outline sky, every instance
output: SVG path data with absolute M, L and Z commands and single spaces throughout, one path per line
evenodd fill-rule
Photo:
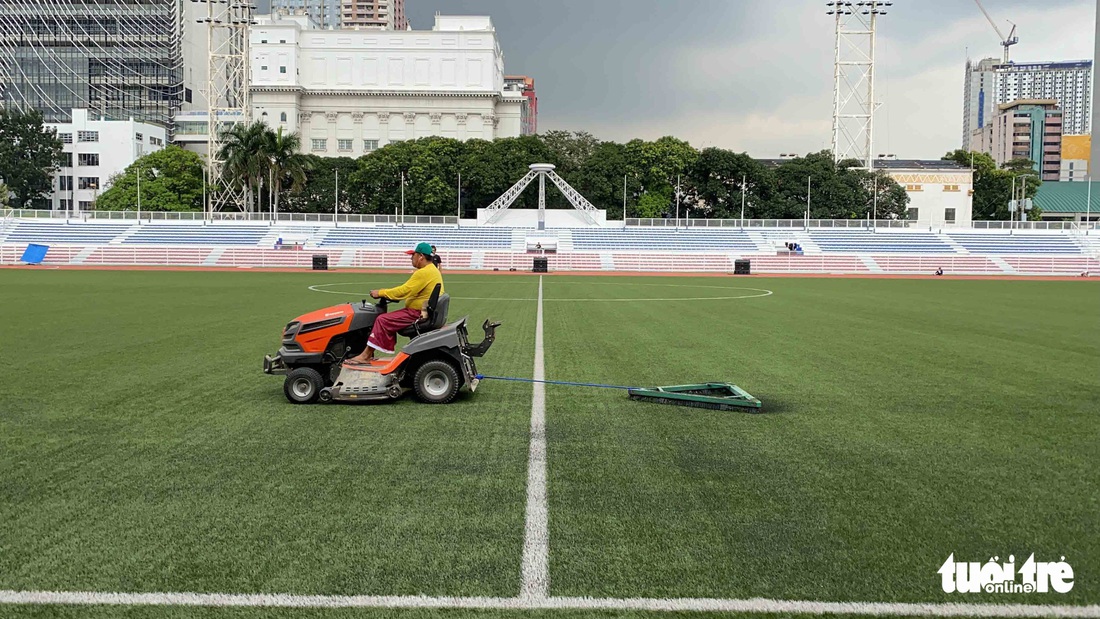
M 539 132 L 558 129 L 587 131 L 602 139 L 619 141 L 675 135 L 699 147 L 719 146 L 763 158 L 791 152 L 804 153 L 830 148 L 832 131 L 834 23 L 826 13 L 825 0 L 406 0 L 406 12 L 415 29 L 431 29 L 434 14 L 491 15 L 505 55 L 506 73 L 534 76 L 539 97 Z M 1001 57 L 1000 39 L 973 0 L 896 0 L 878 26 L 876 98 L 881 105 L 876 116 L 874 151 L 904 158 L 937 158 L 961 145 L 964 70 L 966 58 Z M 1019 44 L 1012 48 L 1013 61 L 1089 59 L 1093 57 L 1097 0 L 983 0 L 994 21 L 1007 33 L 1010 21 L 1018 25 Z

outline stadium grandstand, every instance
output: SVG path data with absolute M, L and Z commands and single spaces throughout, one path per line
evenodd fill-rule
M 85 266 L 310 267 L 313 255 L 326 255 L 332 268 L 405 268 L 404 249 L 422 240 L 436 245 L 448 270 L 531 270 L 534 257 L 546 258 L 549 271 L 733 272 L 737 261 L 749 261 L 753 273 L 926 274 L 939 270 L 956 275 L 1093 275 L 1100 273 L 1100 239 L 1095 231 L 1073 222 L 977 222 L 985 228 L 918 228 L 906 221 L 816 220 L 631 220 L 594 226 L 539 227 L 533 211 L 517 225 L 491 226 L 454 218 L 407 217 L 399 224 L 391 217 L 347 216 L 284 214 L 275 221 L 260 221 L 242 215 L 203 219 L 201 214 L 160 213 L 150 214 L 91 212 L 72 219 L 41 211 L 9 211 L 0 222 L 0 263 L 19 264 L 24 251 L 32 244 L 49 247 L 43 264 Z

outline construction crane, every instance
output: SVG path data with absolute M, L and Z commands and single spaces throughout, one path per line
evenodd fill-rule
M 988 12 L 982 4 L 980 0 L 974 0 L 996 32 L 1001 39 L 1001 44 L 1004 49 L 1003 61 L 1006 65 L 1009 61 L 1010 46 L 1018 44 L 1019 40 L 1016 34 L 1016 25 L 1011 22 L 1012 28 L 1007 38 L 994 21 Z

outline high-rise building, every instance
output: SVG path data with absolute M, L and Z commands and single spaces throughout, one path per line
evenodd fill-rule
M 534 135 L 538 133 L 538 100 L 535 88 L 535 79 L 528 76 L 505 76 L 505 89 L 521 92 L 528 102 L 523 111 L 522 124 L 522 135 Z
M 191 0 L 83 0 L 61 0 L 48 3 L 0 2 L 0 103 L 36 109 L 51 123 L 71 122 L 71 109 L 86 109 L 93 117 L 158 123 L 170 128 L 175 112 L 194 99 L 198 89 L 185 70 L 185 28 L 193 9 Z M 205 82 L 206 69 L 201 69 L 195 77 Z
M 995 59 L 988 58 L 977 62 L 967 62 L 964 92 L 963 148 L 970 149 L 972 136 L 993 120 L 999 105 L 1022 99 L 1054 99 L 1063 113 L 1066 133 L 1083 134 L 1090 132 L 1092 105 L 1092 84 L 1093 60 L 1056 62 L 1003 63 Z
M 340 28 L 342 24 L 341 17 L 341 0 L 271 0 L 271 12 L 276 13 L 283 11 L 293 14 L 303 12 L 312 18 L 321 28 Z
M 404 0 L 341 0 L 341 23 L 343 28 L 373 28 L 391 30 L 409 30 L 409 23 L 405 15 Z
M 1033 161 L 1035 170 L 1044 181 L 1059 181 L 1061 174 L 1061 161 L 1063 126 L 1063 113 L 1054 99 L 1025 99 L 998 106 L 998 113 L 986 126 L 972 134 L 972 141 L 976 146 L 976 150 L 990 154 L 999 166 L 1013 160 L 1024 159 Z

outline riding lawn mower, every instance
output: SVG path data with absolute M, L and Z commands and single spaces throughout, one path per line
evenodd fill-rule
M 483 325 L 484 340 L 474 346 L 468 341 L 467 316 L 454 323 L 446 324 L 450 298 L 437 285 L 425 308 L 427 317 L 400 331 L 399 335 L 411 339 L 392 359 L 376 359 L 366 365 L 345 365 L 344 361 L 361 353 L 377 317 L 388 312 L 388 305 L 397 301 L 383 298 L 376 303 L 348 303 L 305 314 L 288 323 L 282 334 L 282 346 L 275 356 L 264 356 L 264 374 L 285 375 L 284 394 L 291 403 L 299 404 L 396 400 L 410 390 L 424 403 L 445 404 L 454 400 L 464 385 L 473 393 L 480 383 L 474 360 L 487 352 L 495 339 L 495 330 L 502 323 L 486 320 Z

